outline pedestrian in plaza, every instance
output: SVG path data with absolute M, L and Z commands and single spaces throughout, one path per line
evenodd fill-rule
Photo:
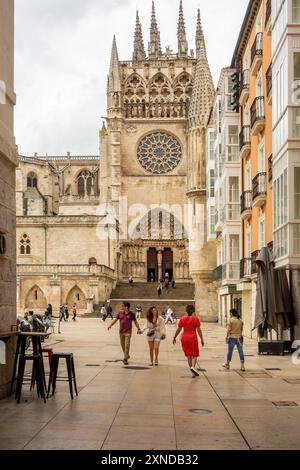
M 76 321 L 77 311 L 77 304 L 75 303 L 72 308 L 72 316 L 73 314 L 72 320 L 75 321 Z
M 141 319 L 142 317 L 142 307 L 139 303 L 136 307 L 136 317 L 137 319 Z
M 61 305 L 60 308 L 60 320 L 62 323 L 63 319 L 65 321 L 67 321 L 65 315 L 65 305 Z
M 153 366 L 154 356 L 155 353 L 155 366 L 158 366 L 158 361 L 160 345 L 161 341 L 166 338 L 166 330 L 163 317 L 159 315 L 158 309 L 154 306 L 149 309 L 147 316 L 147 338 L 149 346 L 150 358 L 150 366 Z
M 174 290 L 175 287 L 175 282 L 176 284 L 174 277 L 173 277 L 171 281 L 171 285 Z
M 183 334 L 181 339 L 182 347 L 184 353 L 187 358 L 190 369 L 193 375 L 197 377 L 200 376 L 196 369 L 197 360 L 200 355 L 198 341 L 197 332 L 201 342 L 203 348 L 205 344 L 199 318 L 195 316 L 195 309 L 193 305 L 189 305 L 186 309 L 187 315 L 181 318 L 176 332 L 173 341 L 173 343 L 175 346 L 177 337 L 183 329 Z
M 105 304 L 103 304 L 100 310 L 100 315 L 102 320 L 104 319 L 106 315 L 106 311 Z
M 69 311 L 68 306 L 69 305 L 65 304 L 65 313 L 66 321 L 68 321 L 69 317 Z
M 170 324 L 174 324 L 175 322 L 174 317 L 174 313 L 169 304 L 168 307 L 165 318 L 165 324 L 172 323 Z
M 108 317 L 110 317 L 113 321 L 113 310 L 110 303 L 110 300 L 108 300 L 106 306 L 106 313 L 105 317 L 102 318 L 104 322 L 105 322 Z
M 109 331 L 119 320 L 120 328 L 120 341 L 121 345 L 124 355 L 124 359 L 123 361 L 124 365 L 128 365 L 128 361 L 130 357 L 130 347 L 132 335 L 132 323 L 134 323 L 137 329 L 137 334 L 142 334 L 139 324 L 134 313 L 130 309 L 130 302 L 123 302 L 121 309 L 116 318 L 111 324 L 108 328 Z
M 48 304 L 45 313 L 46 316 L 51 319 L 52 318 L 53 310 L 52 305 L 50 304 Z
M 227 362 L 223 364 L 223 367 L 228 370 L 230 369 L 230 364 L 232 360 L 233 352 L 235 347 L 237 347 L 241 363 L 241 371 L 245 373 L 245 359 L 243 347 L 243 329 L 244 325 L 237 310 L 232 308 L 230 311 L 230 318 L 227 327 L 226 344 L 228 345 Z
M 162 294 L 162 287 L 160 283 L 157 288 L 157 292 L 158 298 L 160 298 Z
M 131 275 L 129 278 L 129 283 L 132 287 L 133 283 L 133 278 Z

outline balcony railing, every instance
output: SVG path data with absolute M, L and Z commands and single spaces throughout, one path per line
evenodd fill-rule
M 247 69 L 243 71 L 241 75 L 241 91 L 245 90 L 249 90 L 250 82 L 250 76 L 249 69 Z
M 250 125 L 245 125 L 247 126 L 243 126 L 239 136 L 240 146 L 240 150 L 244 149 L 243 148 L 243 147 L 251 145 L 251 138 L 250 129 Z
M 266 73 L 266 79 L 267 93 L 267 97 L 269 102 L 269 104 L 272 98 L 272 63 L 271 63 Z
M 268 179 L 270 184 L 272 184 L 273 178 L 273 155 L 271 155 L 268 159 Z
M 240 277 L 241 279 L 249 277 L 251 277 L 252 271 L 251 258 L 245 258 L 241 260 L 240 265 Z
M 251 49 L 251 64 L 252 66 L 256 58 L 260 58 L 261 60 L 263 53 L 263 33 L 258 33 L 255 39 Z
M 265 97 L 261 96 L 256 98 L 255 99 L 251 107 L 251 127 L 254 133 L 256 133 L 260 131 L 264 126 L 265 122 L 264 103 L 264 98 Z
M 241 75 L 240 90 L 240 104 L 243 106 L 247 100 L 249 96 L 250 82 L 250 73 L 249 69 L 245 69 L 242 73 Z
M 267 192 L 267 174 L 265 173 L 259 173 L 253 180 L 253 201 L 254 203 L 256 199 L 261 198 L 265 199 Z
M 257 273 L 257 267 L 256 260 L 260 252 L 259 249 L 251 254 L 251 274 L 253 275 Z
M 252 211 L 252 192 L 253 191 L 249 190 L 244 192 L 243 193 L 241 197 L 241 212 L 242 216 L 245 212 L 249 211 Z
M 216 282 L 222 280 L 223 266 L 221 265 L 219 266 L 214 270 L 212 274 L 212 278 L 213 282 Z

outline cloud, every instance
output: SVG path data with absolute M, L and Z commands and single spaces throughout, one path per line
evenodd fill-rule
M 106 115 L 106 86 L 113 33 L 117 36 L 120 60 L 131 60 L 136 9 L 140 9 L 140 16 L 143 26 L 144 40 L 147 48 L 149 36 L 151 0 L 37 0 L 16 0 L 16 54 L 15 85 L 18 101 L 16 111 L 16 135 L 20 153 L 29 155 L 33 153 L 59 155 L 69 151 L 73 154 L 86 154 L 97 155 L 99 151 L 98 131 L 101 125 L 101 116 Z M 217 83 L 221 67 L 229 66 L 248 0 L 202 0 L 200 6 L 209 59 L 215 83 Z M 156 0 L 156 10 L 163 46 L 170 45 L 175 52 L 178 46 L 176 37 L 179 1 Z M 196 13 L 200 0 L 185 0 L 184 5 L 189 44 L 191 49 L 195 48 Z

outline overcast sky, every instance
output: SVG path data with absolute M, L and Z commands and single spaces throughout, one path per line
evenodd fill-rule
M 113 34 L 116 34 L 120 60 L 130 60 L 132 55 L 134 29 L 135 25 L 135 11 L 139 8 L 143 29 L 145 46 L 148 44 L 151 9 L 151 0 L 15 0 L 16 10 L 16 51 L 15 85 L 17 99 L 15 131 L 20 154 L 27 155 L 37 154 L 64 155 L 69 151 L 73 154 L 97 155 L 99 146 L 98 132 L 102 122 L 100 117 L 106 115 L 106 87 Z M 184 0 L 185 17 L 190 49 L 195 47 L 196 9 L 200 7 L 209 60 L 215 83 L 217 83 L 221 68 L 229 65 L 249 0 Z M 164 51 L 167 44 L 177 52 L 177 25 L 179 0 L 156 0 L 156 11 Z

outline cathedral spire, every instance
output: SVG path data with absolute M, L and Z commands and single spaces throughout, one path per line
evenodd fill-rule
M 137 10 L 136 15 L 136 25 L 134 41 L 134 43 L 133 62 L 143 61 L 146 57 L 143 38 L 142 30 L 142 26 L 139 17 L 139 13 Z
M 121 90 L 120 68 L 119 67 L 119 59 L 116 38 L 114 34 L 112 49 L 111 54 L 111 58 L 109 74 L 108 81 L 108 92 L 120 92 Z
M 180 0 L 179 12 L 178 31 L 178 56 L 181 57 L 186 57 L 188 53 L 188 44 L 186 36 L 185 20 L 184 19 L 183 4 L 182 0 Z
M 198 10 L 197 29 L 196 36 L 197 58 L 194 83 L 193 88 L 189 111 L 189 127 L 200 126 L 206 126 L 214 98 L 215 91 L 212 77 L 207 57 L 206 47 L 204 35 L 201 21 L 200 10 Z
M 151 24 L 150 33 L 149 54 L 149 58 L 157 58 L 161 56 L 162 54 L 160 36 L 160 31 L 159 31 L 156 18 L 155 5 L 154 1 L 152 1 L 152 7 Z

